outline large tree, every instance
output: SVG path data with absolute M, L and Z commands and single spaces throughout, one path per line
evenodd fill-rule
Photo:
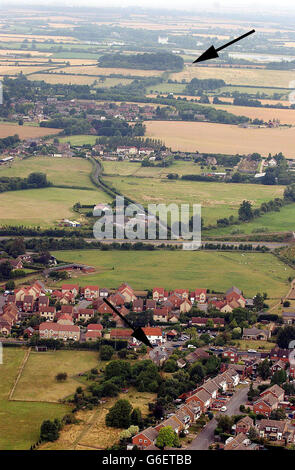
M 132 407 L 129 401 L 125 399 L 119 399 L 115 404 L 110 410 L 106 417 L 106 425 L 111 427 L 122 428 L 128 428 L 131 423 L 131 415 Z
M 168 446 L 169 447 L 179 446 L 179 440 L 177 435 L 171 426 L 167 426 L 162 428 L 161 428 L 158 434 L 156 442 L 157 447 L 163 449 Z

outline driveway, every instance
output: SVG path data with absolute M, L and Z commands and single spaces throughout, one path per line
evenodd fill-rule
M 209 445 L 214 441 L 214 431 L 217 425 L 217 421 L 213 418 L 203 429 L 187 448 L 189 450 L 208 450 Z M 227 411 L 222 414 L 230 415 L 234 415 L 241 414 L 239 408 L 241 404 L 245 404 L 247 400 L 247 394 L 249 387 L 245 385 L 244 387 L 236 391 L 232 398 L 228 401 L 227 405 Z

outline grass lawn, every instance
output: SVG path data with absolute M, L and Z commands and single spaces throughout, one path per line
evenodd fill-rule
M 59 404 L 37 403 L 8 401 L 8 397 L 16 376 L 25 354 L 25 350 L 18 348 L 4 348 L 3 357 L 3 363 L 0 367 L 0 450 L 27 450 L 38 440 L 40 427 L 43 420 L 48 419 L 61 418 L 66 414 L 69 408 L 66 406 Z
M 271 298 L 280 298 L 289 290 L 288 277 L 294 275 L 294 270 L 286 266 L 271 254 L 253 253 L 206 252 L 200 251 L 188 252 L 180 250 L 174 251 L 142 251 L 138 252 L 82 250 L 52 252 L 58 259 L 68 262 L 80 262 L 97 267 L 97 272 L 90 275 L 72 276 L 73 281 L 77 282 L 81 285 L 96 284 L 102 287 L 116 288 L 123 282 L 129 282 L 134 289 L 151 289 L 156 286 L 162 286 L 168 289 L 183 288 L 207 288 L 219 291 L 225 291 L 234 284 L 242 290 L 246 296 L 253 296 L 259 291 L 268 293 Z
M 26 177 L 33 172 L 42 172 L 46 174 L 49 181 L 56 185 L 83 186 L 91 188 L 95 188 L 89 177 L 92 169 L 92 166 L 89 160 L 82 158 L 63 158 L 45 157 L 42 156 L 38 157 L 33 157 L 29 159 L 21 160 L 13 162 L 10 167 L 4 166 L 0 166 L 0 176 L 16 177 Z
M 240 350 L 245 351 L 249 349 L 260 350 L 262 349 L 268 351 L 275 347 L 276 343 L 274 342 L 264 341 L 260 340 L 254 341 L 256 340 L 239 340 L 235 341 L 235 346 L 237 346 Z
M 98 357 L 98 352 L 90 351 L 66 351 L 60 350 L 58 351 L 49 351 L 45 353 L 31 352 L 13 396 L 14 400 L 56 402 L 60 399 L 72 394 L 80 384 L 73 376 L 96 367 L 100 368 Z M 60 372 L 67 372 L 68 378 L 65 382 L 59 383 L 55 380 L 55 375 Z
M 243 200 L 250 200 L 254 207 L 260 206 L 260 204 L 276 197 L 282 197 L 284 188 L 283 186 L 270 186 L 250 184 L 218 183 L 199 182 L 179 180 L 163 180 L 152 178 L 139 179 L 132 177 L 125 178 L 120 176 L 104 178 L 109 182 L 123 194 L 131 198 L 144 205 L 164 203 L 168 204 L 173 203 L 179 204 L 184 203 L 191 204 L 201 204 L 202 208 L 202 216 L 206 225 L 211 224 L 215 224 L 217 219 L 238 214 L 238 209 Z M 174 172 L 174 167 L 171 167 L 169 172 Z
M 68 136 L 59 138 L 59 142 L 62 143 L 64 142 L 69 143 L 74 146 L 83 146 L 81 145 L 87 144 L 94 145 L 96 141 L 97 137 L 98 136 L 88 135 L 71 135 L 73 136 Z
M 64 218 L 68 218 L 80 221 L 79 214 L 73 212 L 72 207 L 77 202 L 84 204 L 96 204 L 100 202 L 106 203 L 110 201 L 110 197 L 98 189 L 90 190 L 79 190 L 63 188 L 45 188 L 43 189 L 36 189 L 17 191 L 13 191 L 0 194 L 0 216 L 1 224 L 49 227 Z

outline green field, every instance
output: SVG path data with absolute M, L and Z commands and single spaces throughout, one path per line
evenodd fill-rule
M 8 397 L 25 354 L 25 350 L 18 348 L 4 348 L 3 355 L 3 363 L 0 367 L 0 450 L 29 450 L 30 446 L 36 442 L 39 438 L 39 432 L 41 423 L 46 419 L 61 418 L 66 414 L 69 408 L 67 406 L 59 404 L 13 401 L 9 401 Z
M 71 145 L 76 146 L 81 146 L 85 144 L 95 145 L 97 137 L 98 136 L 86 135 L 74 135 L 70 136 L 58 138 L 60 143 L 67 142 L 65 143 L 69 142 Z
M 60 399 L 72 394 L 81 383 L 74 377 L 78 374 L 100 366 L 98 362 L 98 353 L 93 351 L 49 351 L 45 353 L 40 353 L 32 351 L 26 364 L 16 388 L 13 396 L 13 400 L 56 402 Z M 56 374 L 60 372 L 67 372 L 68 378 L 64 383 L 58 383 L 55 379 Z
M 180 176 L 187 174 L 200 174 L 204 171 L 208 171 L 206 167 L 202 169 L 199 165 L 192 162 L 180 161 L 175 160 L 172 166 L 168 167 L 143 167 L 140 162 L 117 161 L 103 161 L 104 174 L 107 175 L 135 176 L 138 177 L 147 177 L 166 178 L 169 173 L 176 173 Z M 224 171 L 224 168 L 219 166 L 216 171 Z
M 229 235 L 234 231 L 238 230 L 242 233 L 247 234 L 251 234 L 253 231 L 257 233 L 258 228 L 259 230 L 267 232 L 274 232 L 295 231 L 295 204 L 291 204 L 284 207 L 278 212 L 271 212 L 264 215 L 258 218 L 251 222 L 218 229 L 211 230 L 205 233 L 210 237 L 214 236 Z
M 16 177 L 26 177 L 33 172 L 42 172 L 47 175 L 47 179 L 55 185 L 84 186 L 84 187 L 95 188 L 89 177 L 92 169 L 92 166 L 89 160 L 82 158 L 65 158 L 45 157 L 33 157 L 29 159 L 14 161 L 10 167 L 4 166 L 0 166 L 0 176 Z
M 294 275 L 294 271 L 275 258 L 272 254 L 252 253 L 228 253 L 193 251 L 159 251 L 153 252 L 147 251 L 133 252 L 115 251 L 77 250 L 79 251 L 60 251 L 51 253 L 60 260 L 89 264 L 97 268 L 97 272 L 91 275 L 73 276 L 72 280 L 82 285 L 97 284 L 101 287 L 116 288 L 123 282 L 128 282 L 134 289 L 151 289 L 156 286 L 162 286 L 168 289 L 183 288 L 207 288 L 219 291 L 225 291 L 234 284 L 242 290 L 246 296 L 253 296 L 257 291 L 266 292 L 273 298 L 280 298 L 288 291 L 288 277 Z
M 45 188 L 43 189 L 36 189 L 17 191 L 13 191 L 0 194 L 0 219 L 2 225 L 17 225 L 34 226 L 49 227 L 61 220 L 63 218 L 69 218 L 72 220 L 81 220 L 79 214 L 72 210 L 73 205 L 77 202 L 84 204 L 96 204 L 100 202 L 106 203 L 111 200 L 105 193 L 97 189 L 91 190 L 79 190 L 63 188 Z
M 165 180 L 161 180 L 157 178 L 149 178 L 141 179 L 133 177 L 118 177 L 105 177 L 105 180 L 115 187 L 123 194 L 131 198 L 144 205 L 164 203 L 168 204 L 173 203 L 179 204 L 184 203 L 197 204 L 201 204 L 202 208 L 202 216 L 206 225 L 211 224 L 215 224 L 217 219 L 233 215 L 237 216 L 239 205 L 245 200 L 249 200 L 255 208 L 262 203 L 274 198 L 283 196 L 284 186 L 267 186 L 251 184 L 217 183 L 188 181 L 176 180 L 178 181 Z M 170 167 L 170 172 L 174 172 L 173 167 Z

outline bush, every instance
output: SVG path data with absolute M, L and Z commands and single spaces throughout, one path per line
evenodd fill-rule
M 100 359 L 104 361 L 107 361 L 111 359 L 113 355 L 114 351 L 113 347 L 108 345 L 102 345 L 100 351 Z

